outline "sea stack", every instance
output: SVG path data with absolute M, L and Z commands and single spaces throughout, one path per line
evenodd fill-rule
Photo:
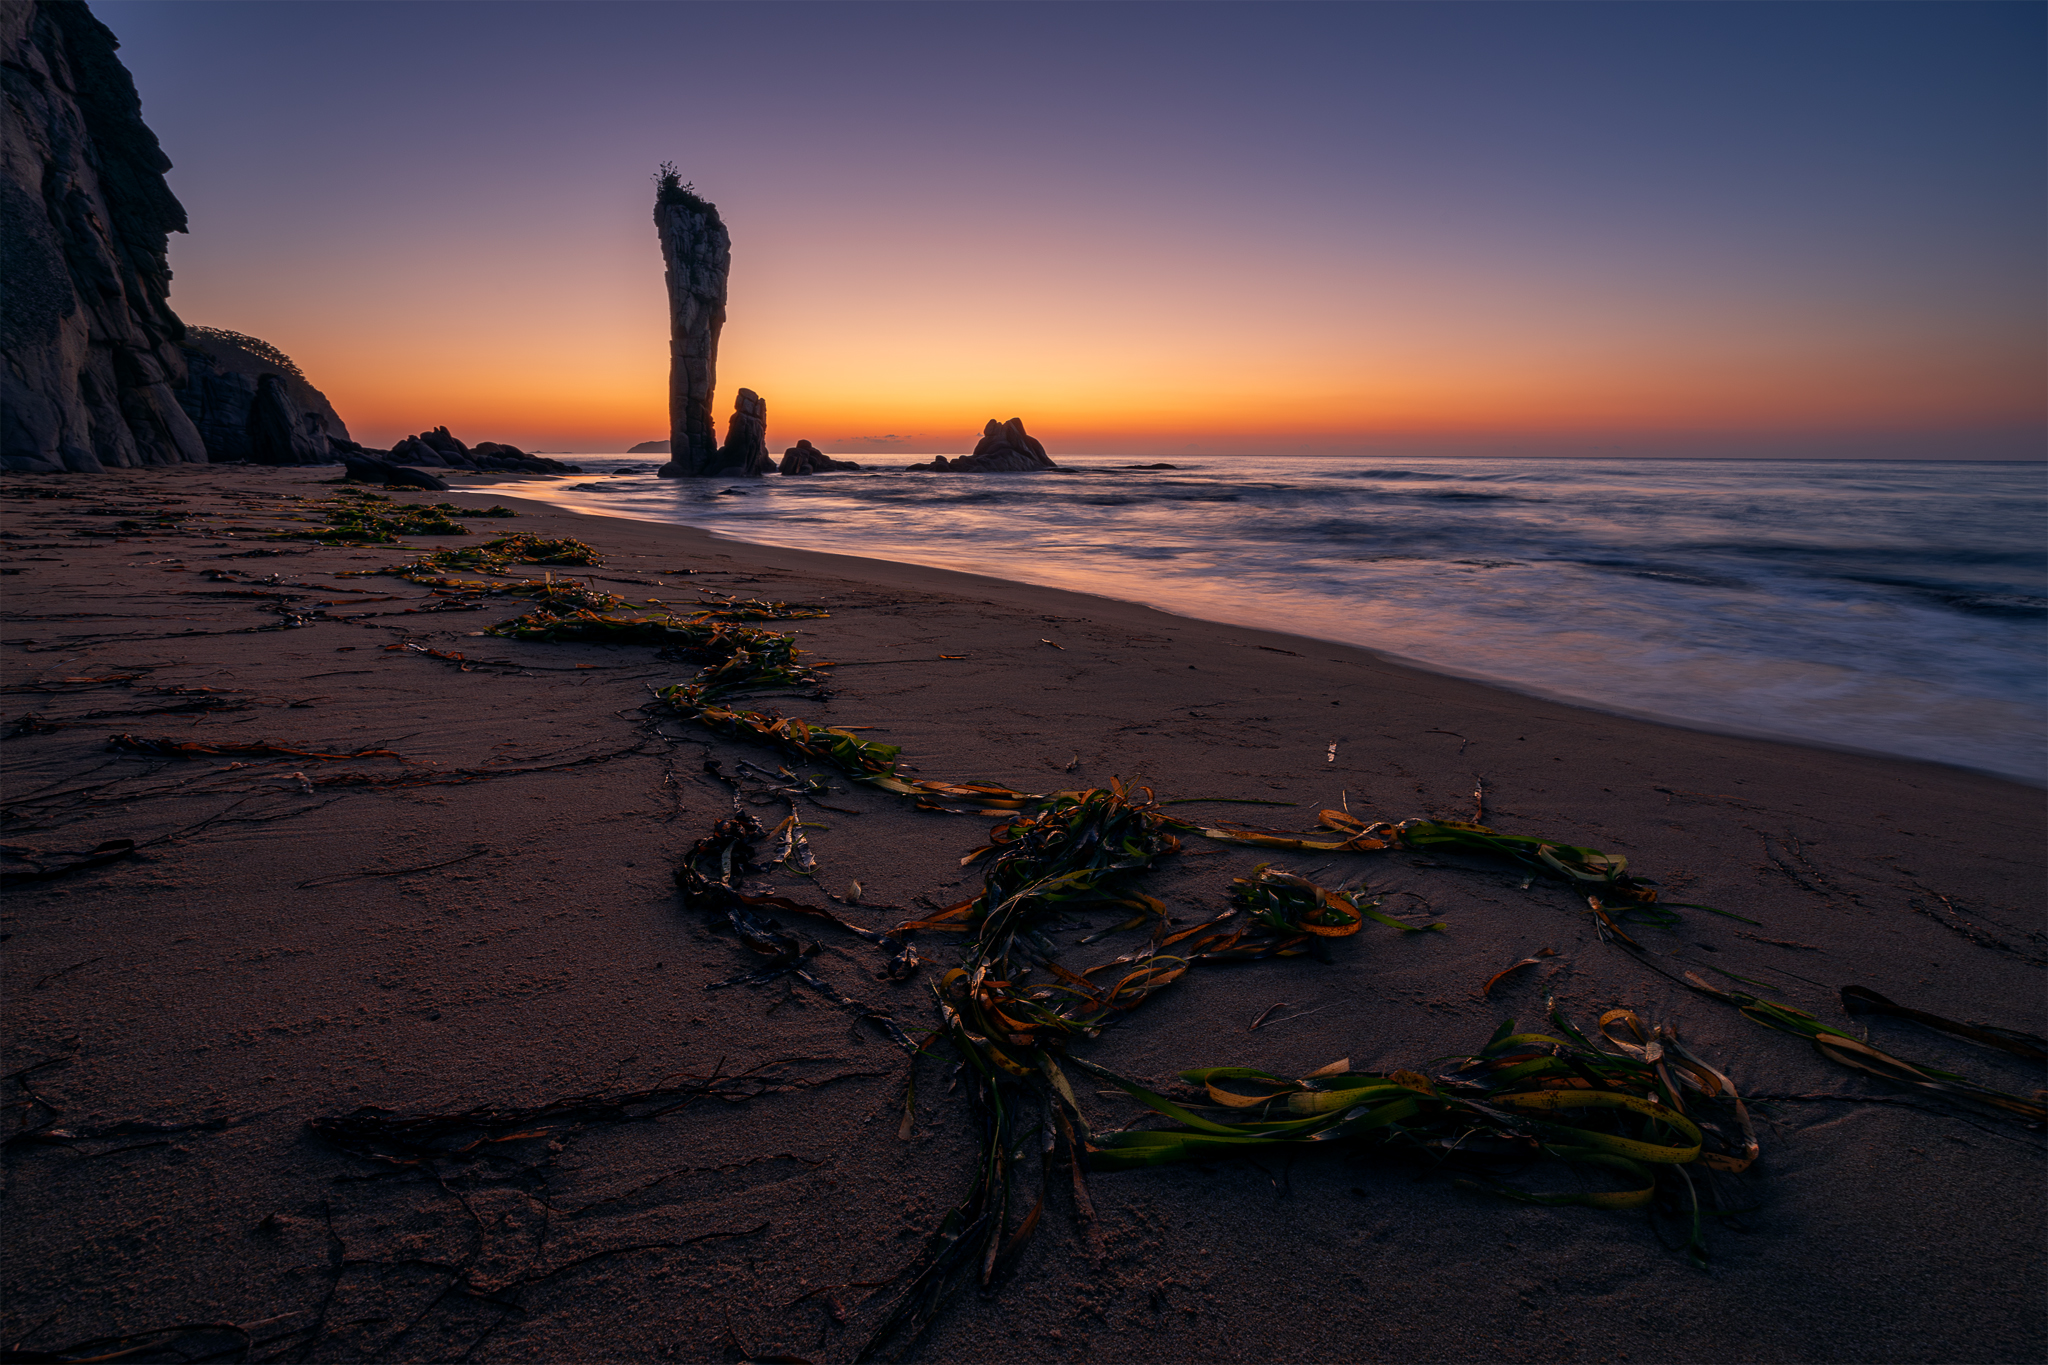
M 115 55 L 116 39 L 82 3 L 11 2 L 0 6 L 0 68 L 4 68 L 5 99 L 0 101 L 0 238 L 5 238 L 6 281 L 0 308 L 0 467 L 36 473 L 207 461 L 201 435 L 173 392 L 187 377 L 179 343 L 186 329 L 168 306 L 167 233 L 186 230 L 186 214 L 163 178 L 171 164 L 145 123 L 132 77 Z
M 768 450 L 765 437 L 767 410 L 765 401 L 751 389 L 741 388 L 737 394 L 734 411 L 728 423 L 726 444 L 717 453 L 715 470 L 706 470 L 725 476 L 759 477 L 776 471 L 776 465 Z
M 718 341 L 725 320 L 731 241 L 714 205 L 698 196 L 690 185 L 681 183 L 672 163 L 661 166 L 654 214 L 663 256 L 671 321 L 670 462 L 657 471 L 664 477 L 689 477 L 713 474 L 724 463 L 720 457 L 712 406 Z

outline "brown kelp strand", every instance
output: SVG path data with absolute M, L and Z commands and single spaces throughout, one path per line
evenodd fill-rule
M 495 538 L 480 545 L 458 547 L 428 552 L 404 563 L 375 569 L 344 572 L 337 577 L 389 575 L 424 582 L 455 572 L 508 573 L 515 565 L 534 564 L 585 567 L 602 565 L 603 556 L 584 542 L 566 538 L 545 538 L 522 532 Z
M 1339 838 L 1228 826 L 1198 828 L 1202 836 L 1222 842 L 1279 849 L 1325 852 L 1374 852 L 1400 849 L 1421 852 L 1470 854 L 1508 861 L 1649 916 L 1658 923 L 1677 923 L 1676 909 L 1698 909 L 1750 923 L 1757 922 L 1707 905 L 1660 901 L 1654 882 L 1629 874 L 1624 856 L 1532 836 L 1506 835 L 1482 824 L 1417 818 L 1396 823 L 1363 821 L 1342 810 L 1323 810 L 1318 821 Z
M 1074 1065 L 1113 1084 L 1175 1125 L 1102 1134 L 1089 1147 L 1090 1166 L 1097 1171 L 1124 1171 L 1176 1162 L 1324 1150 L 1412 1159 L 1469 1173 L 1461 1184 L 1524 1202 L 1617 1210 L 1658 1204 L 1693 1220 L 1692 1251 L 1703 1255 L 1698 1219 L 1716 1210 L 1702 1180 L 1683 1167 L 1738 1173 L 1755 1161 L 1759 1149 L 1745 1108 L 1728 1077 L 1686 1050 L 1669 1027 L 1650 1030 L 1628 1009 L 1603 1014 L 1599 1028 L 1613 1049 L 1599 1048 L 1552 1009 L 1552 1021 L 1565 1036 L 1517 1032 L 1510 1020 L 1480 1050 L 1434 1080 L 1414 1070 L 1355 1074 L 1344 1061 L 1292 1079 L 1248 1067 L 1209 1067 L 1180 1073 L 1206 1100 L 1182 1104 L 1084 1061 Z M 1551 1160 L 1623 1187 L 1596 1191 L 1531 1191 L 1497 1176 L 1495 1170 Z M 1608 1031 L 1626 1027 L 1633 1040 Z
M 333 498 L 322 500 L 328 507 L 324 527 L 280 533 L 274 539 L 312 539 L 326 545 L 359 545 L 392 543 L 407 535 L 469 535 L 469 529 L 453 517 L 457 516 L 516 515 L 499 508 L 484 514 L 472 513 L 445 503 L 428 505 L 395 502 L 380 495 L 349 490 Z
M 834 912 L 769 893 L 748 892 L 741 881 L 747 874 L 765 870 L 757 859 L 756 842 L 770 837 L 751 814 L 743 811 L 718 822 L 708 836 L 697 841 L 676 869 L 676 883 L 685 908 L 716 915 L 757 960 L 755 968 L 714 984 L 714 988 L 758 984 L 787 975 L 813 988 L 832 1002 L 872 1022 L 906 1051 L 914 1047 L 889 1013 L 840 993 L 811 970 L 811 961 L 821 950 L 820 945 L 784 928 L 768 911 L 805 915 L 826 921 L 915 962 L 900 939 L 852 924 Z
M 1959 1022 L 1913 1008 L 1897 1004 L 1867 987 L 1849 984 L 1840 988 L 1839 995 L 1845 1013 L 1852 1015 L 1869 1013 L 1904 1019 L 2032 1061 L 2048 1061 L 2048 1041 L 2029 1033 L 1988 1024 Z
M 1684 973 L 1688 984 L 1701 993 L 1736 1007 L 1747 1018 L 1768 1028 L 1808 1038 L 1818 1053 L 1830 1062 L 1887 1082 L 1932 1093 L 1976 1107 L 1986 1108 L 2037 1125 L 2048 1123 L 2048 1107 L 2039 1096 L 2024 1097 L 1981 1084 L 1955 1073 L 1907 1061 L 1823 1023 L 1807 1012 L 1741 991 L 1722 991 L 1691 972 Z

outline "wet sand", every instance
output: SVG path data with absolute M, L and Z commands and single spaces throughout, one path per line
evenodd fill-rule
M 791 981 L 707 990 L 751 965 L 735 940 L 679 906 L 669 868 L 733 800 L 704 764 L 776 759 L 647 708 L 650 691 L 693 671 L 645 649 L 476 638 L 517 607 L 425 613 L 427 590 L 394 578 L 333 578 L 407 557 L 399 547 L 328 548 L 264 538 L 334 471 L 199 468 L 5 479 L 7 843 L 34 859 L 134 839 L 133 855 L 9 890 L 4 946 L 9 1124 L 2 1336 L 28 1352 L 183 1323 L 238 1324 L 261 1359 L 849 1359 L 886 1310 L 924 1239 L 964 1190 L 976 1151 L 967 1105 L 940 1056 L 919 1062 L 916 1123 L 898 1137 L 908 1060 L 873 1027 Z M 1189 1066 L 1417 1068 L 1479 1048 L 1504 1017 L 1538 1023 L 1549 995 L 1582 1026 L 1616 1005 L 1669 1024 L 1760 1102 L 1752 1210 L 1708 1233 L 1712 1264 L 1696 1269 L 1646 1215 L 1506 1204 L 1416 1168 L 1321 1157 L 1094 1175 L 1099 1258 L 1060 1199 L 993 1293 L 962 1292 L 921 1343 L 891 1348 L 915 1360 L 2038 1360 L 2046 1350 L 2040 1132 L 1850 1073 L 1600 942 L 1581 897 L 1504 867 L 1407 855 L 1279 854 L 1193 840 L 1142 884 L 1184 920 L 1222 910 L 1229 880 L 1265 860 L 1330 881 L 1363 876 L 1388 910 L 1447 922 L 1443 935 L 1365 931 L 1314 957 L 1197 969 L 1107 1031 L 1087 1055 L 1125 1075 L 1166 1085 Z M 1618 852 L 1677 899 L 1738 911 L 1636 932 L 1658 962 L 1769 981 L 1781 999 L 1909 1058 L 2024 1094 L 2043 1086 L 2041 1068 L 1901 1020 L 1844 1017 L 1834 992 L 1854 982 L 1931 1013 L 2044 1033 L 2041 792 L 1961 770 L 1696 732 L 1567 706 L 1396 665 L 1360 650 L 1171 616 L 1123 602 L 908 566 L 720 541 L 690 529 L 580 516 L 506 499 L 522 516 L 471 528 L 576 536 L 605 552 L 603 567 L 556 571 L 635 598 L 695 606 L 706 591 L 821 605 L 831 616 L 783 625 L 837 668 L 830 700 L 774 698 L 773 706 L 901 745 L 918 774 L 1044 790 L 1125 780 L 1163 796 L 1297 801 L 1300 810 L 1190 809 L 1304 828 L 1329 805 L 1372 818 L 1470 818 L 1478 785 L 1493 827 Z M 646 1090 L 680 1075 L 757 1078 L 648 1121 L 604 1122 L 419 1168 L 340 1153 L 306 1124 L 365 1104 L 422 1113 Z M 918 812 L 886 793 L 839 782 L 810 834 L 823 887 L 876 905 L 941 906 L 971 895 L 987 820 Z M 913 1027 L 931 1019 L 931 973 L 891 983 L 871 945 L 820 925 L 818 975 Z M 108 749 L 114 734 L 397 756 L 162 758 Z M 1139 1116 L 1127 1100 L 1082 1090 L 1099 1128 Z M 239 1341 L 215 1332 L 138 1359 L 195 1358 Z M 1496 971 L 1547 946 L 1558 953 L 1480 996 Z M 483 488 L 416 498 L 480 508 L 501 500 Z M 490 662 L 467 671 L 404 642 Z M 821 890 L 781 874 L 767 879 L 801 900 Z M 924 935 L 928 962 L 950 961 L 946 935 Z

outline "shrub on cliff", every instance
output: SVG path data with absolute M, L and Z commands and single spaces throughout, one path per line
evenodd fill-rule
M 254 337 L 229 330 L 205 326 L 187 325 L 186 330 L 187 335 L 215 340 L 237 347 L 286 373 L 303 381 L 305 377 L 299 367 L 283 352 L 269 343 Z
M 680 204 L 699 211 L 714 210 L 712 205 L 695 192 L 693 183 L 682 182 L 674 162 L 663 162 L 653 178 L 658 186 L 657 204 Z

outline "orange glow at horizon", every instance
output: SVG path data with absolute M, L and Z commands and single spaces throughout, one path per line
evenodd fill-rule
M 734 221 L 735 265 L 715 399 L 721 429 L 740 385 L 767 398 L 771 444 L 874 449 L 855 438 L 897 435 L 886 448 L 911 452 L 967 450 L 987 419 L 1017 417 L 1057 451 L 1337 446 L 1367 440 L 1845 434 L 2039 426 L 2048 394 L 2038 328 L 1996 325 L 1938 295 L 1879 300 L 1759 276 L 1739 292 L 1666 277 L 1651 265 L 1473 261 L 1458 255 L 1279 262 L 1262 274 L 1255 309 L 1216 299 L 1205 287 L 1209 264 L 1188 244 L 1029 241 L 886 224 L 822 239 L 770 222 Z M 467 441 L 502 440 L 531 449 L 600 451 L 667 437 L 667 315 L 651 224 L 618 222 L 608 251 L 540 277 L 510 244 L 480 251 L 470 242 L 414 242 L 406 258 L 355 274 L 367 287 L 335 296 L 308 328 L 304 303 L 254 268 L 196 302 L 172 295 L 187 320 L 247 331 L 283 348 L 327 394 L 357 439 L 374 446 L 444 423 Z M 437 326 L 393 328 L 393 312 L 446 320 Z

